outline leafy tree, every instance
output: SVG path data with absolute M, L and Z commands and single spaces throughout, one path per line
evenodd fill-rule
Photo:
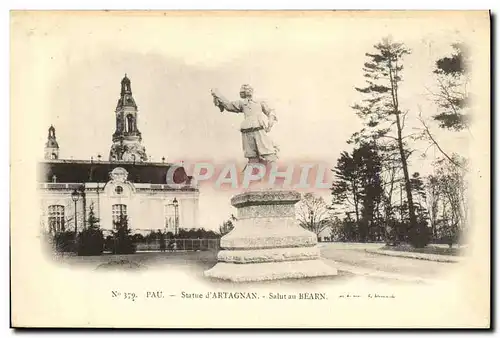
M 132 236 L 134 242 L 136 243 L 140 243 L 145 242 L 146 238 L 141 234 L 139 233 L 137 233 Z
M 100 220 L 95 216 L 94 209 L 94 205 L 93 202 L 90 206 L 89 214 L 87 222 L 89 227 L 89 228 L 98 229 Z
M 439 112 L 432 117 L 436 120 L 441 128 L 458 131 L 467 128 L 470 122 L 470 118 L 467 109 L 469 95 L 468 90 L 469 77 L 468 66 L 469 62 L 464 44 L 460 43 L 451 44 L 453 49 L 451 55 L 445 56 L 436 61 L 434 72 L 438 86 L 438 91 L 433 94 L 435 102 L 439 108 Z
M 351 154 L 344 152 L 341 155 L 334 170 L 335 178 L 332 188 L 333 202 L 334 206 L 343 205 L 348 209 L 354 206 L 355 221 L 359 234 L 359 240 L 364 242 L 370 237 L 374 235 L 371 231 L 379 232 L 377 221 L 378 210 L 381 204 L 383 195 L 381 176 L 382 163 L 375 143 L 363 143 L 354 148 Z
M 412 175 L 411 182 L 412 190 L 414 202 L 416 216 L 419 232 L 421 239 L 427 243 L 431 240 L 431 232 L 428 227 L 428 219 L 429 221 L 428 211 L 426 207 L 426 197 L 425 184 L 423 179 L 417 171 Z M 404 216 L 408 215 L 408 205 L 407 201 L 404 201 L 401 206 L 402 211 L 401 226 L 403 230 L 408 223 Z M 411 229 L 407 229 L 408 236 L 411 233 Z M 407 240 L 411 240 L 411 238 L 407 238 Z
M 345 151 L 342 152 L 340 157 L 337 161 L 337 164 L 333 171 L 335 178 L 331 189 L 333 198 L 332 203 L 334 205 L 343 205 L 348 204 L 347 208 L 350 209 L 350 205 L 354 208 L 356 225 L 359 221 L 360 217 L 360 186 L 361 182 L 359 178 L 358 168 L 352 155 Z
M 150 244 L 158 240 L 158 232 L 153 230 L 151 230 L 144 238 L 145 242 L 149 244 Z
M 178 239 L 215 239 L 220 237 L 220 235 L 212 230 L 208 230 L 203 228 L 193 229 L 188 229 L 180 228 L 178 233 L 176 237 Z
M 120 215 L 119 219 L 113 223 L 115 227 L 113 231 L 113 242 L 112 254 L 129 254 L 135 252 L 135 246 L 131 235 L 131 231 L 128 226 L 128 217 L 124 215 Z
M 84 229 L 79 233 L 78 240 L 78 255 L 86 256 L 95 255 L 101 255 L 104 249 L 104 237 L 99 225 L 99 219 L 95 216 L 93 204 L 91 204 L 87 221 L 88 227 Z
M 349 217 L 347 217 L 342 220 L 338 220 L 334 221 L 333 225 L 331 228 L 331 236 L 332 240 L 336 241 L 345 242 L 353 242 L 358 241 L 358 237 L 357 226 L 354 220 Z
M 222 225 L 219 228 L 219 232 L 221 236 L 223 236 L 227 234 L 233 230 L 234 228 L 234 223 L 237 219 L 236 218 L 232 213 L 230 217 L 228 220 L 224 221 Z
M 364 64 L 363 72 L 366 79 L 366 87 L 355 89 L 365 97 L 362 102 L 352 107 L 365 122 L 366 127 L 362 132 L 373 139 L 388 138 L 395 142 L 399 155 L 399 159 L 403 173 L 404 186 L 407 198 L 410 228 L 409 240 L 416 247 L 422 247 L 427 244 L 423 235 L 424 229 L 417 221 L 413 199 L 410 175 L 408 167 L 408 159 L 411 153 L 405 141 L 404 129 L 407 112 L 403 112 L 400 106 L 399 99 L 400 85 L 402 81 L 403 61 L 404 57 L 412 52 L 402 43 L 394 42 L 386 38 L 374 46 L 375 53 L 366 53 L 369 61 Z
M 383 190 L 382 191 L 380 172 L 381 174 L 381 160 L 374 144 L 362 144 L 358 149 L 354 157 L 360 159 L 356 160 L 360 163 L 360 172 L 362 180 L 362 213 L 361 222 L 359 226 L 360 240 L 364 242 L 369 238 L 373 240 L 378 237 L 379 229 L 376 214 L 379 206 L 381 202 Z

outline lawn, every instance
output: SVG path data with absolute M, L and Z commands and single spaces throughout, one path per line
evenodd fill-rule
M 463 249 L 455 247 L 450 248 L 449 246 L 437 245 L 432 245 L 432 244 L 422 248 L 415 248 L 409 245 L 391 246 L 385 246 L 380 249 L 385 250 L 403 252 L 409 252 L 426 254 L 443 255 L 454 256 L 458 256 L 462 255 Z
M 64 264 L 68 264 L 75 267 L 79 267 L 95 269 L 112 269 L 116 268 L 123 269 L 142 269 L 158 265 L 173 265 L 178 266 L 193 265 L 203 269 L 211 268 L 216 262 L 216 257 L 217 253 L 213 251 L 201 251 L 197 252 L 145 252 L 123 255 L 104 254 L 100 256 L 80 256 L 72 255 L 56 256 L 54 259 Z

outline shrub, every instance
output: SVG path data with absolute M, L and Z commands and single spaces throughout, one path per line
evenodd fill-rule
M 59 232 L 54 235 L 53 241 L 55 249 L 58 252 L 74 252 L 75 250 L 74 244 L 75 242 L 75 232 L 71 231 L 62 231 L 64 232 Z
M 166 234 L 160 230 L 158 230 L 158 234 L 159 246 L 160 251 L 165 251 L 167 246 L 166 241 Z
M 430 230 L 425 223 L 421 222 L 423 223 L 417 225 L 415 229 L 411 232 L 411 236 L 409 237 L 409 241 L 411 245 L 415 248 L 424 248 L 430 242 L 431 236 L 431 232 Z
M 79 234 L 78 241 L 78 256 L 84 256 L 101 255 L 104 249 L 104 239 L 102 231 L 98 228 L 92 227 L 88 227 L 90 228 L 85 229 Z
M 95 217 L 93 209 L 93 205 L 91 205 L 88 220 L 89 227 L 83 230 L 79 233 L 78 240 L 78 256 L 84 256 L 101 255 L 104 249 L 104 239 L 103 234 L 98 224 L 99 220 Z
M 119 220 L 114 223 L 115 226 L 115 230 L 113 230 L 113 237 L 112 254 L 128 254 L 135 253 L 136 249 L 133 239 L 131 235 L 131 231 L 128 227 L 128 220 L 126 216 L 121 216 Z
M 109 235 L 105 238 L 104 243 L 104 251 L 111 252 L 113 252 L 114 243 L 114 239 L 113 236 Z

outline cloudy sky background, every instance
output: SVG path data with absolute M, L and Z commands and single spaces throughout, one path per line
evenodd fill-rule
M 316 159 L 334 165 L 341 151 L 349 149 L 346 140 L 363 125 L 350 107 L 362 98 L 353 88 L 364 84 L 362 68 L 366 52 L 372 52 L 372 46 L 388 35 L 406 44 L 413 52 L 405 60 L 404 82 L 400 89 L 400 105 L 409 111 L 407 132 L 418 126 L 416 118 L 419 109 L 426 117 L 436 112 L 426 89 L 435 86 L 432 70 L 435 60 L 450 52 L 450 44 L 459 40 L 466 41 L 474 51 L 474 17 L 452 14 L 431 19 L 424 14 L 409 17 L 403 13 L 391 18 L 375 14 L 301 17 L 255 16 L 238 17 L 234 15 L 210 16 L 117 15 L 113 16 L 67 15 L 54 16 L 54 20 L 32 21 L 32 26 L 17 30 L 17 34 L 24 34 L 23 50 L 25 59 L 24 80 L 29 79 L 30 96 L 26 100 L 35 100 L 37 109 L 33 114 L 45 117 L 38 127 L 39 156 L 43 156 L 43 148 L 49 124 L 55 125 L 61 158 L 89 159 L 100 154 L 107 160 L 115 125 L 114 112 L 119 95 L 121 79 L 126 72 L 132 83 L 133 94 L 139 109 L 138 126 L 143 135 L 143 144 L 154 162 L 165 156 L 168 161 L 210 161 L 218 163 L 243 159 L 239 126 L 243 116 L 220 112 L 213 104 L 209 89 L 216 87 L 228 97 L 236 99 L 241 83 L 253 84 L 256 98 L 266 99 L 275 110 L 279 120 L 271 135 L 281 149 L 281 160 Z M 202 187 L 200 198 L 201 227 L 215 228 L 234 211 L 228 202 L 233 192 L 224 192 Z M 434 124 L 433 129 L 444 150 L 466 152 L 470 133 L 440 132 Z M 435 153 L 430 149 L 427 160 L 415 155 L 411 160 L 412 170 L 428 174 Z M 415 144 L 417 148 L 424 150 L 425 144 Z M 328 191 L 322 193 L 330 203 Z

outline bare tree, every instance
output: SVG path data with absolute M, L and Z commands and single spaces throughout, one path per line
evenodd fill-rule
M 456 154 L 453 154 L 453 158 L 456 162 L 461 164 L 459 167 L 447 165 L 447 163 L 442 163 L 440 167 L 438 167 L 438 176 L 440 179 L 442 193 L 449 203 L 451 211 L 451 215 L 457 222 L 459 229 L 462 229 L 466 226 L 467 220 L 468 201 L 467 194 L 466 171 L 459 168 L 467 168 L 467 161 L 463 158 Z
M 438 221 L 439 205 L 441 201 L 442 197 L 440 192 L 439 181 L 438 177 L 434 175 L 429 175 L 426 186 L 426 200 L 429 219 L 431 226 L 432 238 L 435 239 L 437 234 L 436 230 L 437 230 Z
M 420 138 L 427 140 L 430 144 L 430 146 L 432 146 L 436 148 L 448 161 L 454 165 L 463 169 L 464 169 L 459 162 L 455 161 L 440 145 L 436 137 L 432 133 L 428 124 L 422 116 L 422 114 L 420 111 L 418 119 L 422 125 Z
M 468 88 L 470 81 L 469 65 L 470 61 L 466 52 L 465 46 L 461 43 L 452 44 L 453 51 L 451 55 L 440 58 L 436 61 L 435 68 L 433 72 L 436 77 L 436 89 L 432 90 L 428 88 L 432 100 L 436 105 L 438 109 L 437 113 L 431 116 L 431 120 L 438 123 L 439 128 L 452 131 L 460 131 L 469 128 L 470 123 L 469 94 Z M 438 140 L 429 127 L 432 123 L 425 121 L 420 112 L 419 119 L 422 126 L 420 138 L 429 142 L 431 146 L 435 147 L 448 161 L 454 165 L 465 169 L 460 162 L 453 159 L 440 144 Z
M 434 223 L 436 232 L 442 238 L 446 237 L 450 246 L 457 240 L 459 235 L 466 229 L 468 218 L 468 206 L 467 183 L 466 178 L 467 170 L 462 168 L 467 168 L 467 161 L 462 157 L 454 153 L 451 158 L 461 166 L 457 166 L 442 158 L 435 163 L 435 173 L 429 181 L 427 190 L 429 194 L 429 186 L 432 187 L 433 200 L 431 202 L 429 212 L 432 224 Z
M 41 223 L 41 224 L 44 230 L 48 232 L 48 234 L 53 236 L 60 232 L 67 231 L 74 231 L 74 220 L 73 222 L 74 217 L 72 216 L 66 216 L 58 226 L 57 221 L 53 218 L 49 218 L 48 221 L 48 229 L 45 229 L 45 223 L 42 218 Z
M 330 217 L 328 206 L 322 197 L 318 197 L 311 193 L 305 193 L 301 201 L 297 205 L 297 218 L 301 226 L 306 229 L 313 232 L 318 235 L 332 224 Z

